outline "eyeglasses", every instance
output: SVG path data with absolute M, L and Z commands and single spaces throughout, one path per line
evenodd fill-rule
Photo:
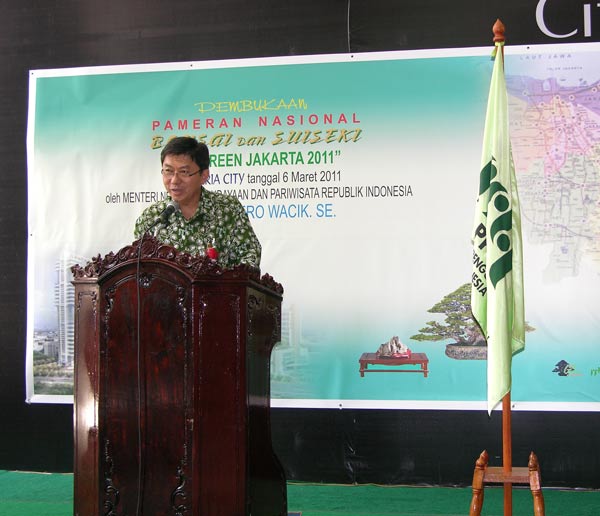
M 181 178 L 189 178 L 201 172 L 200 168 L 196 172 L 191 172 L 186 169 L 175 170 L 168 168 L 161 169 L 161 173 L 165 178 L 170 179 L 174 178 L 176 174 Z

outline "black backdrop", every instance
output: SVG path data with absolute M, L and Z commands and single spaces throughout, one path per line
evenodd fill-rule
M 25 371 L 27 211 L 26 136 L 28 71 L 32 69 L 255 57 L 477 46 L 491 45 L 493 23 L 499 16 L 507 27 L 507 44 L 570 43 L 600 41 L 600 8 L 584 0 L 546 0 L 545 23 L 556 34 L 566 34 L 577 28 L 577 35 L 558 40 L 544 34 L 535 21 L 536 0 L 306 0 L 301 2 L 230 0 L 60 0 L 2 0 L 0 14 L 0 151 L 1 155 L 0 270 L 0 469 L 72 471 L 72 405 L 29 405 L 25 403 Z M 475 459 L 485 447 L 493 457 L 501 456 L 501 424 L 499 412 L 488 418 L 486 412 L 293 409 L 273 410 L 273 438 L 290 480 L 354 483 L 470 484 Z M 513 412 L 513 456 L 515 465 L 524 465 L 532 448 L 540 457 L 544 486 L 600 487 L 600 413 Z M 584 36 L 583 4 L 591 4 L 591 36 Z

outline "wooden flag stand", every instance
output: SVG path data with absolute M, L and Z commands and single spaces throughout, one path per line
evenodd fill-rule
M 469 516 L 480 516 L 484 499 L 484 483 L 500 483 L 504 485 L 504 516 L 512 516 L 512 484 L 529 484 L 533 497 L 533 504 L 534 516 L 545 516 L 545 509 L 541 485 L 541 475 L 538 460 L 535 454 L 531 452 L 529 458 L 528 466 L 513 468 L 512 463 L 511 410 L 510 390 L 502 399 L 502 426 L 503 448 L 503 467 L 488 467 L 488 453 L 484 450 L 476 461 L 472 485 L 473 492 Z M 502 22 L 498 19 L 493 26 L 494 42 L 505 42 L 505 28 Z M 503 52 L 503 47 L 499 50 Z
M 537 456 L 531 451 L 527 467 L 512 467 L 511 413 L 510 391 L 502 400 L 503 467 L 488 467 L 488 454 L 485 449 L 476 461 L 472 485 L 473 493 L 470 508 L 469 516 L 480 516 L 484 499 L 484 483 L 504 483 L 504 516 L 512 516 L 512 484 L 529 484 L 533 498 L 533 516 L 545 516 L 545 508 L 541 485 L 541 475 Z

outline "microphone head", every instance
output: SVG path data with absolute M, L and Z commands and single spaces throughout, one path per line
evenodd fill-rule
M 166 224 L 168 220 L 171 215 L 172 214 L 179 210 L 179 203 L 176 201 L 169 201 L 167 204 L 160 217 L 163 224 Z
M 179 210 L 179 203 L 176 201 L 170 200 L 167 204 L 166 209 L 165 207 L 165 212 L 168 212 L 169 215 Z

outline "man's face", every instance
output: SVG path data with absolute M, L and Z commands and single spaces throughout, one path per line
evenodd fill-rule
M 209 175 L 209 170 L 200 171 L 199 166 L 194 162 L 190 156 L 184 155 L 167 155 L 164 160 L 162 165 L 163 175 L 163 184 L 173 200 L 184 206 L 199 202 L 201 187 L 207 180 Z M 189 177 L 187 175 L 191 173 L 194 174 Z

